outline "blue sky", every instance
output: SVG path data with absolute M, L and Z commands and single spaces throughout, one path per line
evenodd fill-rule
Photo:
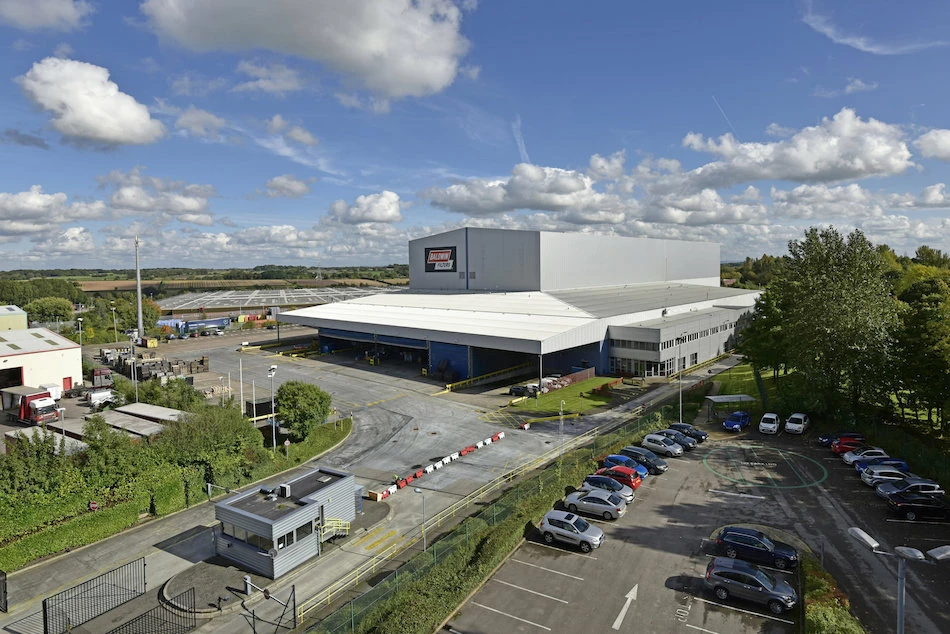
M 720 241 L 724 261 L 782 252 L 810 225 L 860 230 L 910 256 L 922 243 L 949 252 L 950 121 L 947 114 L 950 5 L 942 1 L 818 0 L 779 2 L 626 2 L 423 0 L 312 0 L 150 0 L 122 3 L 99 0 L 0 0 L 0 264 L 1 268 L 130 267 L 134 235 L 140 235 L 142 266 L 251 266 L 269 263 L 326 266 L 406 263 L 408 239 L 465 225 Z

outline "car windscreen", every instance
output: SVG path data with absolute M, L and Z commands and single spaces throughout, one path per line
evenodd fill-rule
M 764 571 L 760 569 L 755 569 L 754 575 L 765 587 L 771 589 L 775 587 L 776 583 L 776 579 Z
M 615 506 L 619 506 L 621 503 L 621 499 L 617 496 L 613 494 L 611 494 L 607 498 L 610 503 Z
M 580 517 L 575 517 L 577 518 L 572 522 L 576 529 L 582 533 L 586 532 L 590 526 L 587 521 Z
M 644 456 L 648 459 L 654 461 L 658 460 L 658 456 L 649 450 L 644 448 L 640 448 L 639 453 Z

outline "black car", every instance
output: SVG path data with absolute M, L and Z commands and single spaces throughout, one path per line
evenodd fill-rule
M 641 447 L 631 445 L 620 450 L 620 455 L 628 456 L 648 469 L 651 475 L 657 475 L 668 471 L 668 465 L 664 460 L 648 449 Z
M 852 431 L 841 431 L 837 432 L 824 434 L 818 436 L 818 444 L 821 446 L 831 446 L 834 441 L 846 438 L 851 438 L 862 442 L 866 440 L 865 436 L 863 433 Z
M 730 558 L 736 558 L 768 565 L 783 570 L 797 566 L 799 560 L 797 551 L 790 545 L 782 542 L 774 541 L 760 531 L 752 529 L 737 527 L 725 527 L 720 531 L 716 541 L 716 547 L 719 552 Z
M 513 396 L 528 396 L 528 390 L 527 386 L 522 385 L 510 386 L 508 393 Z
M 921 519 L 938 520 L 950 520 L 950 504 L 944 496 L 906 493 L 894 493 L 888 497 L 888 506 L 891 511 L 910 521 Z
M 687 423 L 671 423 L 668 428 L 678 431 L 687 436 L 694 439 L 699 443 L 701 443 L 708 439 L 708 433 L 698 429 Z
M 683 447 L 684 451 L 691 451 L 698 446 L 698 441 L 674 429 L 665 429 L 652 432 L 668 438 Z

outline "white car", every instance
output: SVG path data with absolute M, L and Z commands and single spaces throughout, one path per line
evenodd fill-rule
M 889 457 L 885 451 L 878 447 L 865 447 L 847 452 L 841 456 L 844 462 L 851 465 L 858 460 L 867 459 Z
M 785 432 L 793 434 L 802 434 L 808 428 L 810 421 L 808 415 L 801 413 L 794 413 L 787 419 L 785 426 Z
M 658 434 L 647 434 L 640 445 L 660 455 L 665 455 L 669 457 L 677 456 L 681 456 L 684 451 L 683 447 L 669 438 Z
M 760 433 L 769 434 L 778 434 L 781 430 L 781 420 L 777 413 L 766 413 L 761 418 L 758 429 Z

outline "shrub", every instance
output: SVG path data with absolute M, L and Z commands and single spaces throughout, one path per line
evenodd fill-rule
M 803 599 L 806 625 L 805 631 L 811 634 L 863 634 L 865 630 L 851 613 L 849 600 L 838 587 L 833 577 L 821 567 L 814 555 L 804 554 L 801 563 L 801 570 L 804 582 L 804 595 Z

